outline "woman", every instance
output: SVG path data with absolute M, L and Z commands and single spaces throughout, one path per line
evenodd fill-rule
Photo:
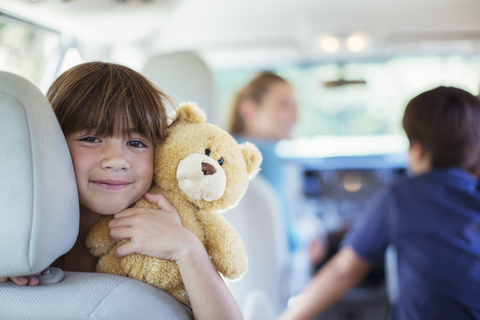
M 229 129 L 239 142 L 250 141 L 258 147 L 263 156 L 263 160 L 260 173 L 272 186 L 278 195 L 283 209 L 281 215 L 288 239 L 289 250 L 292 255 L 299 252 L 309 251 L 307 261 L 298 262 L 304 270 L 303 281 L 308 280 L 311 264 L 318 264 L 323 260 L 325 253 L 324 243 L 318 236 L 319 232 L 314 235 L 307 236 L 303 233 L 302 235 L 296 230 L 292 215 L 292 209 L 288 201 L 282 161 L 275 153 L 275 145 L 279 140 L 292 138 L 293 131 L 298 120 L 297 103 L 294 88 L 284 79 L 270 72 L 263 72 L 254 77 L 246 86 L 237 93 L 233 103 Z M 294 285 L 302 285 L 300 280 Z

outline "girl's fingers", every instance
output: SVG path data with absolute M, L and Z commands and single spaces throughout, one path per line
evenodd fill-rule
M 34 275 L 30 275 L 32 276 L 27 276 L 28 284 L 30 286 L 37 286 L 39 282 L 39 279 Z
M 115 227 L 110 229 L 110 235 L 112 239 L 116 242 L 118 242 L 124 239 L 127 239 L 132 237 L 132 232 L 131 228 L 127 227 Z
M 12 280 L 14 283 L 20 286 L 24 286 L 28 284 L 30 286 L 34 286 L 38 285 L 39 281 L 40 280 L 36 277 L 41 273 L 35 273 L 37 274 L 27 276 L 11 277 L 0 277 L 0 283 L 4 283 L 4 282 L 8 281 L 8 279 Z
M 26 277 L 22 276 L 20 277 L 10 277 L 11 280 L 16 284 L 20 286 L 23 286 L 27 284 L 28 283 L 28 279 Z
M 128 208 L 114 215 L 114 218 L 121 218 L 131 216 L 135 214 L 136 213 L 135 209 L 137 208 Z
M 171 212 L 173 211 L 177 212 L 174 206 L 170 204 L 170 203 L 163 194 L 152 194 L 146 193 L 145 196 L 146 200 L 153 204 L 156 204 L 160 210 L 163 210 Z
M 121 217 L 117 217 L 115 214 L 115 218 L 109 221 L 109 228 L 112 229 L 112 228 L 125 227 L 131 227 L 132 225 L 131 221 L 130 216 Z
M 134 243 L 130 242 L 127 243 L 119 247 L 115 250 L 114 255 L 117 258 L 121 258 L 127 255 L 131 254 L 136 253 Z

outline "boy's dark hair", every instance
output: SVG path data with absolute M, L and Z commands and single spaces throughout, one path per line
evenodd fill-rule
M 480 164 L 480 99 L 461 89 L 441 86 L 421 94 L 412 99 L 406 107 L 403 119 L 403 126 L 410 142 L 417 141 L 432 155 L 432 167 L 453 166 L 460 167 L 468 171 L 472 171 Z
M 88 62 L 71 68 L 58 77 L 51 86 L 46 95 L 52 106 L 65 136 L 83 130 L 91 130 L 102 136 L 124 135 L 129 134 L 129 130 L 133 130 L 157 143 L 165 139 L 167 134 L 167 124 L 166 105 L 176 106 L 176 102 L 160 90 L 141 74 L 127 67 L 112 63 L 96 62 Z

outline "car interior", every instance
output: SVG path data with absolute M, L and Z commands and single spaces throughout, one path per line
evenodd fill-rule
M 192 101 L 205 111 L 208 121 L 226 130 L 233 96 L 256 74 L 268 70 L 281 75 L 294 86 L 298 102 L 299 117 L 293 139 L 278 141 L 274 151 L 282 159 L 293 215 L 301 223 L 313 217 L 317 224 L 305 223 L 303 227 L 319 229 L 326 247 L 325 259 L 299 274 L 289 257 L 284 227 L 278 218 L 281 202 L 271 185 L 260 174 L 253 179 L 240 203 L 223 215 L 241 236 L 249 258 L 249 271 L 241 281 L 227 283 L 246 319 L 274 319 L 298 298 L 304 285 L 341 247 L 345 234 L 361 220 L 370 205 L 383 189 L 409 176 L 407 159 L 408 141 L 402 129 L 401 118 L 406 103 L 418 93 L 439 85 L 458 86 L 478 96 L 480 87 L 480 2 L 473 0 L 392 0 L 289 1 L 149 0 L 0 0 L 0 132 L 6 139 L 0 148 L 0 277 L 41 273 L 41 285 L 34 287 L 19 287 L 10 282 L 0 283 L 0 319 L 193 319 L 192 312 L 165 292 L 133 279 L 107 274 L 66 272 L 47 267 L 70 249 L 78 233 L 78 198 L 71 158 L 59 125 L 45 95 L 52 82 L 64 71 L 83 62 L 106 61 L 125 65 L 141 73 L 180 103 Z M 396 247 L 389 247 L 384 260 L 378 263 L 366 279 L 317 320 L 386 320 L 398 297 Z

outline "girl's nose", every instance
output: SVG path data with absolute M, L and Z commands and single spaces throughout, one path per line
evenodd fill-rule
M 110 146 L 104 154 L 101 164 L 102 169 L 109 170 L 117 171 L 122 170 L 126 170 L 130 168 L 130 164 L 123 153 L 122 147 L 116 146 Z

